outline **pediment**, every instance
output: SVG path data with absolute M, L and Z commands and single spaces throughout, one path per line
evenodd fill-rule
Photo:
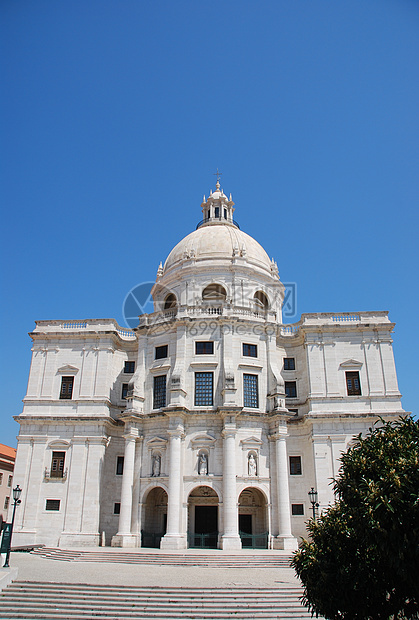
M 56 450 L 65 450 L 69 448 L 71 444 L 67 441 L 63 440 L 54 440 L 50 442 L 49 441 L 48 447 L 49 449 Z
M 263 441 L 258 438 L 254 436 L 251 436 L 247 438 L 240 441 L 240 445 L 242 446 L 242 449 L 256 449 L 260 448 L 263 444 Z
M 58 368 L 57 373 L 69 373 L 76 374 L 79 370 L 80 369 L 76 367 L 68 364 Z
M 194 449 L 196 448 L 205 447 L 209 447 L 213 446 L 216 442 L 216 439 L 212 436 L 206 433 L 204 433 L 197 435 L 191 439 L 191 444 Z
M 156 436 L 148 441 L 147 442 L 147 447 L 150 449 L 154 449 L 158 448 L 162 449 L 166 447 L 166 445 L 168 441 L 169 440 Z
M 362 367 L 363 363 L 357 360 L 353 359 L 350 359 L 345 361 L 340 364 L 340 367 L 347 368 L 358 368 Z

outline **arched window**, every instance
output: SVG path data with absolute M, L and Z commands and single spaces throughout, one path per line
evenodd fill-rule
M 264 309 L 268 309 L 269 305 L 269 303 L 268 299 L 266 295 L 263 291 L 257 291 L 254 296 L 254 300 L 256 307 L 262 308 Z
M 219 284 L 214 283 L 209 285 L 203 290 L 202 297 L 203 301 L 211 301 L 209 302 L 218 301 L 225 301 L 227 296 L 225 288 Z
M 172 293 L 165 298 L 164 304 L 164 308 L 165 310 L 168 309 L 173 308 L 177 306 L 177 301 L 176 296 Z

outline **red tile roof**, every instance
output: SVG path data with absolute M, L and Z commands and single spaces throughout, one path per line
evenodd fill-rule
M 0 455 L 5 456 L 13 460 L 15 460 L 16 456 L 16 449 L 5 445 L 0 443 Z

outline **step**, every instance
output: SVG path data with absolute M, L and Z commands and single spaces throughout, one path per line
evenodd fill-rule
M 303 590 L 295 587 L 251 587 L 243 586 L 215 588 L 183 587 L 185 588 L 165 587 L 87 585 L 83 584 L 31 582 L 17 581 L 9 585 L 1 594 L 0 599 L 2 620 L 17 618 L 23 619 L 78 620 L 116 620 L 128 618 L 163 620 L 175 619 L 216 620 L 227 620 L 233 618 L 252 619 L 303 620 L 311 616 L 298 600 Z

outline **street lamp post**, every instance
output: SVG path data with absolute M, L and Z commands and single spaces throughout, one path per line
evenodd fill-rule
M 317 501 L 318 496 L 318 492 L 312 487 L 310 491 L 308 493 L 312 506 L 313 514 L 313 519 L 315 522 L 316 518 L 316 508 L 320 507 L 319 506 L 319 504 Z
M 23 490 L 17 485 L 13 490 L 13 494 L 14 504 L 10 531 L 10 535 L 7 549 L 5 562 L 3 567 L 9 567 L 9 559 L 11 548 L 11 542 L 13 530 L 14 521 L 15 517 L 16 506 L 21 503 L 20 497 Z

